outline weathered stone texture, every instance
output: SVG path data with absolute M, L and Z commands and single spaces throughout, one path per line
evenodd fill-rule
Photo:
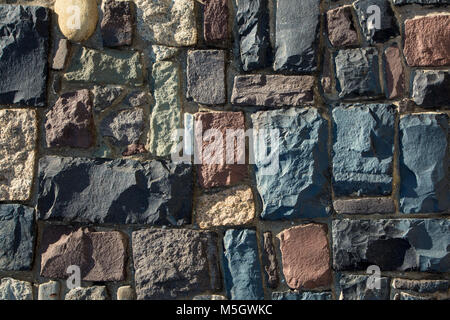
M 140 108 L 130 109 L 120 110 L 116 112 L 113 112 L 103 119 L 100 126 L 100 133 L 104 136 L 112 138 L 113 144 L 123 146 L 127 146 L 138 142 L 143 132 L 144 124 L 144 111 Z
M 397 278 L 392 280 L 392 288 L 397 290 L 401 290 L 414 291 L 420 293 L 427 293 L 444 292 L 448 291 L 449 287 L 449 280 L 413 280 Z
M 331 271 L 327 233 L 327 229 L 326 225 L 314 224 L 307 224 L 290 228 L 283 231 L 277 236 L 280 241 L 280 249 L 282 256 L 283 273 L 287 284 L 291 289 L 312 289 L 322 287 L 329 287 L 331 284 Z
M 336 212 L 342 214 L 372 214 L 395 213 L 395 206 L 393 198 L 378 197 L 376 198 L 371 198 L 349 199 L 339 199 L 333 201 L 333 206 Z
M 118 86 L 99 86 L 95 85 L 91 91 L 93 96 L 94 111 L 99 112 L 104 110 L 114 104 L 123 93 L 124 89 Z
M 400 211 L 406 213 L 422 213 L 447 211 L 450 207 L 450 194 L 448 182 L 448 116 L 445 114 L 412 114 L 403 116 L 400 120 Z
M 134 9 L 133 2 L 127 1 L 106 0 L 103 4 L 104 8 L 103 17 L 101 23 L 101 32 L 104 46 L 109 47 L 115 47 L 127 45 L 131 45 L 133 38 L 134 14 Z
M 383 277 L 378 279 L 380 287 L 379 288 L 371 288 L 371 285 L 377 285 L 371 282 L 370 276 L 364 275 L 351 275 L 339 274 L 336 285 L 337 289 L 336 295 L 339 300 L 389 300 L 389 290 L 390 282 L 389 278 Z
M 229 16 L 228 9 L 228 0 L 206 0 L 204 7 L 204 22 L 203 20 L 204 37 L 207 42 L 214 42 L 219 41 L 226 40 L 228 36 L 228 20 Z
M 295 291 L 289 291 L 285 292 L 272 292 L 272 300 L 332 300 L 332 296 L 331 292 L 311 292 L 305 291 L 301 292 Z
M 258 254 L 257 238 L 255 230 L 245 229 L 239 230 L 231 229 L 226 231 L 223 239 L 224 245 L 224 270 L 225 284 L 228 297 L 233 300 L 260 300 L 264 299 L 264 294 L 262 286 L 262 278 Z
M 331 44 L 335 47 L 355 46 L 359 44 L 358 35 L 355 28 L 353 24 L 352 15 L 352 10 L 350 6 L 344 6 L 331 10 L 327 12 L 327 19 L 328 37 Z
M 151 299 L 173 299 L 200 294 L 206 291 L 217 290 L 218 282 L 217 247 L 217 235 L 212 232 L 203 232 L 185 229 L 147 229 L 133 232 L 132 236 L 136 291 L 138 300 Z
M 326 172 L 328 167 L 328 155 L 327 148 L 328 126 L 327 121 L 322 118 L 315 108 L 299 109 L 292 108 L 285 110 L 275 110 L 258 112 L 252 115 L 254 134 L 255 166 L 256 184 L 263 203 L 262 218 L 270 220 L 321 217 L 329 216 L 329 194 L 327 188 Z M 270 146 L 274 152 L 268 155 L 263 140 L 270 141 Z M 270 136 L 270 130 L 278 130 L 279 136 L 274 135 Z
M 98 15 L 97 0 L 56 0 L 54 10 L 57 15 L 59 28 L 66 38 L 75 42 L 80 42 L 89 39 L 95 31 L 98 20 Z M 74 14 L 77 14 L 78 20 L 74 18 Z M 78 10 L 74 10 L 73 7 L 77 7 Z
M 333 185 L 336 196 L 348 196 L 353 194 L 362 195 L 386 195 L 392 192 L 392 174 L 394 142 L 395 105 L 375 104 L 363 105 L 357 104 L 353 106 L 337 106 L 332 110 L 333 126 L 333 148 L 332 152 L 333 162 Z
M 272 239 L 272 232 L 263 232 L 263 250 L 262 261 L 264 270 L 266 275 L 268 286 L 271 288 L 276 288 L 279 283 L 279 279 L 277 261 Z
M 0 73 L 2 77 L 2 81 L 0 81 L 0 104 L 14 104 L 22 106 L 27 106 L 38 107 L 45 106 L 46 96 L 48 43 L 49 37 L 50 14 L 47 8 L 36 6 L 6 5 L 1 4 L 0 7 Z
M 33 300 L 32 288 L 32 284 L 28 282 L 24 281 L 17 280 L 12 278 L 2 278 L 0 284 L 0 300 Z
M 386 48 L 384 52 L 384 71 L 386 82 L 385 91 L 387 99 L 392 99 L 397 98 L 402 96 L 405 90 L 404 73 L 402 62 L 402 57 L 401 52 L 397 46 L 391 46 Z
M 66 39 L 60 39 L 58 43 L 58 47 L 57 47 L 53 58 L 52 67 L 53 70 L 60 70 L 64 69 L 65 63 L 70 50 L 71 44 L 69 43 L 71 42 Z
M 37 132 L 36 113 L 34 110 L 20 109 L 2 109 L 0 112 L 0 142 L 0 201 L 26 200 L 30 197 L 33 178 L 35 161 Z
M 105 286 L 93 286 L 91 287 L 85 287 L 87 288 L 82 287 L 71 289 L 65 296 L 65 300 L 109 300 L 109 296 L 107 290 Z
M 438 109 L 444 106 L 450 106 L 450 72 L 437 70 L 416 70 L 413 76 L 413 82 L 411 95 L 414 102 L 418 105 L 424 108 L 434 109 Z
M 208 228 L 218 226 L 229 226 L 244 225 L 252 222 L 255 216 L 255 210 L 252 189 L 246 186 L 237 186 L 212 194 L 204 194 L 199 197 L 196 203 L 196 219 L 200 228 Z
M 130 159 L 120 159 L 114 160 L 58 157 L 48 156 L 40 159 L 39 166 L 39 188 L 38 207 L 40 219 L 46 220 L 71 221 L 97 223 L 175 225 L 181 225 L 190 222 L 192 203 L 192 190 L 193 186 L 191 165 L 181 163 L 177 164 L 155 160 L 140 163 Z
M 60 290 L 61 292 L 60 283 L 57 281 L 50 281 L 46 283 L 44 283 L 39 285 L 38 292 L 38 300 L 60 300 Z
M 313 76 L 294 76 L 272 75 L 243 75 L 235 77 L 231 101 L 234 105 L 253 106 L 280 107 L 285 106 L 300 106 L 306 104 L 314 104 L 314 87 L 315 81 Z

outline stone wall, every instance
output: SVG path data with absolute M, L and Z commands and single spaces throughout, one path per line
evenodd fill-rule
M 359 0 L 355 2 L 314 0 L 173 0 L 162 1 L 66 0 L 0 1 L 0 299 L 275 299 L 301 300 L 360 299 L 449 299 L 450 261 L 450 189 L 448 183 L 448 131 L 450 99 L 450 9 L 448 0 Z M 201 130 L 215 129 L 225 135 L 228 129 L 276 129 L 279 134 L 279 167 L 269 175 L 265 161 L 248 162 L 254 141 L 247 139 L 243 163 L 174 162 L 171 156 L 179 145 L 172 132 L 191 123 L 189 119 L 202 122 Z M 71 289 L 70 266 L 80 267 L 81 287 Z M 79 28 L 73 28 L 73 17 L 67 9 L 75 5 L 80 9 Z M 205 141 L 196 148 L 207 151 L 214 142 Z M 373 20 L 373 4 L 379 9 L 379 20 Z M 382 272 L 374 283 L 370 269 Z

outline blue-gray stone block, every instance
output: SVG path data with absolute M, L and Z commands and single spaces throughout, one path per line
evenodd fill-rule
M 224 266 L 225 284 L 228 298 L 235 300 L 260 300 L 264 299 L 264 294 L 262 286 L 262 277 L 259 259 L 257 243 L 256 231 L 248 229 L 236 230 L 238 229 L 231 229 L 226 231 L 223 239 L 224 245 L 224 259 L 223 257 Z
M 332 300 L 332 296 L 331 292 L 304 292 L 288 291 L 286 292 L 272 292 L 272 300 Z
M 11 271 L 17 271 L 30 270 L 32 266 L 34 245 L 34 209 L 17 204 L 2 204 L 0 207 L 0 270 Z
M 380 277 L 378 284 L 372 282 L 370 276 L 366 275 L 348 275 L 338 273 L 336 281 L 336 294 L 338 299 L 343 300 L 389 300 L 390 294 L 389 296 L 390 279 L 385 277 Z M 371 288 L 370 285 L 379 285 L 379 288 Z
M 392 177 L 394 141 L 395 106 L 386 104 L 356 104 L 352 106 L 341 105 L 334 108 L 332 112 L 333 126 L 333 147 L 332 151 L 333 173 L 332 182 L 336 196 L 348 196 L 353 194 L 362 195 L 389 195 L 392 190 Z
M 423 213 L 448 211 L 450 207 L 450 194 L 448 180 L 448 116 L 445 114 L 411 114 L 401 117 L 400 122 L 400 211 L 404 213 Z
M 279 138 L 273 139 L 280 144 L 278 148 L 274 145 L 267 143 L 271 150 L 278 150 L 278 154 L 274 153 L 273 160 L 258 155 L 259 138 L 254 138 L 256 184 L 263 203 L 261 218 L 271 220 L 322 217 L 329 216 L 329 207 L 330 203 L 329 190 L 326 176 L 328 169 L 328 153 L 327 149 L 328 131 L 328 122 L 313 108 L 291 108 L 291 109 L 264 111 L 252 114 L 254 134 L 263 137 L 265 132 L 266 140 L 272 142 L 269 134 L 272 129 L 279 133 Z M 278 168 L 273 164 L 278 163 Z

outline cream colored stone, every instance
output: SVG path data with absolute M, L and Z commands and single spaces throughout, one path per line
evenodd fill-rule
M 36 114 L 34 110 L 26 109 L 4 109 L 0 111 L 0 201 L 23 200 L 27 200 L 30 196 L 34 172 L 35 156 L 35 149 L 37 134 Z
M 69 40 L 80 42 L 89 39 L 95 31 L 98 20 L 98 9 L 96 0 L 56 0 L 55 5 L 55 11 L 58 16 L 58 24 L 61 31 Z
M 255 210 L 252 191 L 250 187 L 244 186 L 238 186 L 213 194 L 204 194 L 199 197 L 196 208 L 196 219 L 201 229 L 216 226 L 232 226 L 248 224 L 255 218 Z
M 137 31 L 144 39 L 153 43 L 168 46 L 186 46 L 195 45 L 197 41 L 197 36 L 196 23 L 194 9 L 194 0 L 160 0 L 156 1 L 142 0 L 135 0 L 137 8 Z

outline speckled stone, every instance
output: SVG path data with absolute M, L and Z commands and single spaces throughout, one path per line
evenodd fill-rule
M 107 290 L 105 286 L 91 286 L 93 287 L 88 287 L 84 288 L 82 287 L 71 289 L 65 296 L 65 300 L 109 300 L 109 296 Z
M 351 6 L 346 6 L 327 11 L 327 19 L 328 37 L 331 44 L 335 47 L 355 46 L 359 44 L 358 35 L 355 28 L 353 24 L 352 15 L 352 10 Z
M 134 14 L 134 4 L 130 1 L 124 1 L 106 0 L 103 4 L 104 8 L 103 17 L 100 25 L 103 42 L 103 45 L 107 47 L 115 47 L 127 45 L 131 45 L 133 38 Z
M 11 278 L 2 278 L 0 284 L 0 300 L 33 300 L 32 284 L 26 281 L 22 281 Z
M 404 73 L 402 62 L 402 55 L 400 50 L 397 46 L 393 45 L 385 49 L 384 54 L 384 58 L 383 62 L 385 79 L 386 79 L 385 92 L 387 98 L 392 99 L 397 98 L 402 96 L 405 90 Z
M 214 42 L 226 40 L 228 36 L 228 20 L 229 16 L 228 7 L 228 0 L 206 0 L 204 7 L 204 18 L 203 23 L 204 35 L 205 41 L 210 42 Z
M 272 292 L 272 300 L 332 300 L 332 296 L 331 292 L 310 292 L 306 291 L 302 292 L 294 291 L 289 291 L 285 292 Z
M 395 213 L 395 206 L 393 198 L 381 197 L 374 197 L 372 198 L 346 199 L 338 199 L 333 201 L 333 206 L 336 212 L 342 214 L 374 214 Z
M 371 289 L 368 286 L 370 280 L 368 275 L 354 275 L 338 274 L 337 279 L 336 285 L 337 289 L 336 295 L 339 300 L 389 300 L 389 293 L 390 279 L 382 276 L 379 280 L 380 289 L 375 288 Z

